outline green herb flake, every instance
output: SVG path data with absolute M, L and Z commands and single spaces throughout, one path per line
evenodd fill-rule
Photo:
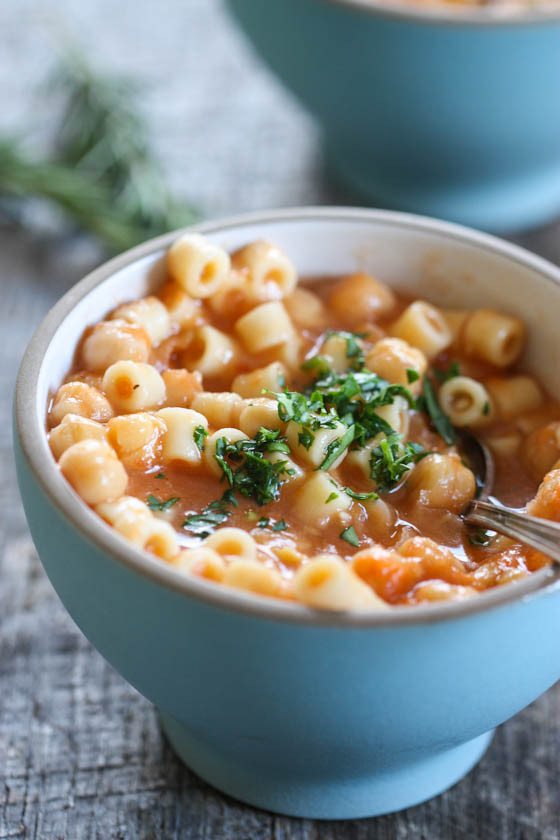
M 278 500 L 281 484 L 288 473 L 287 460 L 272 461 L 265 457 L 267 453 L 277 452 L 290 453 L 286 438 L 281 435 L 279 430 L 273 430 L 261 427 L 253 439 L 249 438 L 231 443 L 224 437 L 218 439 L 216 446 L 215 459 L 231 489 L 245 497 L 254 499 L 260 506 Z
M 362 493 L 355 491 L 349 487 L 345 487 L 344 492 L 351 498 L 355 500 L 360 501 L 374 500 L 379 498 L 378 493 L 374 492 L 366 492 Z
M 147 506 L 153 511 L 157 511 L 164 512 L 171 508 L 174 504 L 180 500 L 180 497 L 171 497 L 168 499 L 163 501 L 158 499 L 155 495 L 150 494 L 147 498 Z
M 332 491 L 325 501 L 325 505 L 336 499 L 339 498 L 339 493 Z
M 448 446 L 455 444 L 457 440 L 455 431 L 448 417 L 441 408 L 437 400 L 433 386 L 426 376 L 423 385 L 423 394 L 424 400 L 423 405 L 437 431 Z
M 486 529 L 481 528 L 477 528 L 468 538 L 470 543 L 475 546 L 484 547 L 488 546 L 492 541 L 492 537 Z
M 488 416 L 490 412 L 490 405 L 488 401 L 487 400 L 484 404 L 482 411 L 482 413 L 484 416 Z
M 441 369 L 433 368 L 433 374 L 439 383 L 442 384 L 446 382 L 451 379 L 455 378 L 461 375 L 459 363 L 456 361 L 452 361 L 449 366 L 446 370 Z
M 317 469 L 324 471 L 328 470 L 339 457 L 349 446 L 353 442 L 355 429 L 352 424 L 347 430 L 342 437 L 331 441 L 326 449 L 326 457 Z
M 279 520 L 272 526 L 271 530 L 274 532 L 279 532 L 287 529 L 288 526 L 283 518 Z
M 261 517 L 257 522 L 257 527 L 258 527 L 263 529 L 268 527 L 270 521 L 268 517 Z
M 341 539 L 347 542 L 355 547 L 359 547 L 359 540 L 355 530 L 353 526 L 349 526 L 349 527 L 343 530 L 339 535 Z
M 411 384 L 419 380 L 420 376 L 417 370 L 409 368 L 407 368 L 406 371 L 407 378 L 408 384 Z
M 166 479 L 166 475 L 162 472 L 158 472 L 155 476 L 156 479 Z
M 208 435 L 208 431 L 202 426 L 200 425 L 194 428 L 193 437 L 194 441 L 200 451 L 203 451 L 205 447 L 205 439 Z

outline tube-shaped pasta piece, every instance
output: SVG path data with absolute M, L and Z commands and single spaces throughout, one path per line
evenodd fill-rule
M 158 293 L 169 314 L 172 324 L 185 328 L 196 326 L 201 319 L 201 300 L 196 300 L 189 296 L 179 284 L 172 280 L 169 280 L 160 288 Z
M 293 503 L 293 509 L 300 520 L 308 524 L 319 527 L 324 525 L 335 517 L 339 518 L 345 516 L 345 512 L 352 506 L 352 501 L 341 486 L 336 482 L 325 472 L 314 472 L 308 477 L 303 480 L 295 496 Z
M 403 397 L 398 395 L 393 398 L 393 402 L 389 404 L 381 406 L 375 409 L 375 414 L 387 423 L 395 433 L 402 435 L 405 440 L 408 436 L 410 419 L 409 408 L 409 402 Z
M 494 454 L 503 457 L 513 457 L 518 451 L 523 437 L 519 431 L 513 430 L 513 431 L 501 433 L 497 432 L 494 434 L 485 436 L 484 441 L 490 448 Z
M 244 559 L 234 559 L 226 568 L 223 579 L 223 584 L 235 588 L 251 592 L 255 594 L 273 597 L 280 594 L 282 586 L 282 579 L 279 573 L 263 565 L 257 561 Z
M 474 496 L 476 488 L 475 478 L 471 470 L 463 465 L 458 456 L 444 455 L 434 453 L 427 456 L 418 463 L 411 472 L 407 482 L 407 489 L 410 497 L 418 503 L 430 508 L 445 509 L 455 513 L 460 513 Z
M 275 392 L 282 390 L 286 380 L 287 372 L 283 363 L 279 361 L 275 361 L 265 367 L 255 369 L 247 373 L 239 374 L 233 381 L 231 386 L 232 390 L 244 398 L 261 397 L 265 389 Z
M 189 341 L 181 355 L 182 363 L 186 368 L 198 370 L 204 376 L 210 376 L 222 374 L 234 365 L 239 356 L 239 351 L 237 345 L 228 335 L 212 326 L 206 325 L 194 330 Z
M 308 447 L 304 446 L 300 440 L 300 435 L 302 431 L 302 426 L 294 421 L 290 421 L 286 427 L 286 435 L 292 453 L 304 462 L 316 468 L 321 466 L 328 454 L 328 447 L 336 441 L 341 440 L 348 431 L 347 427 L 342 423 L 336 421 L 333 428 L 321 428 L 313 432 L 313 439 Z M 328 468 L 334 468 L 342 462 L 347 450 L 345 449 Z
M 216 447 L 218 442 L 221 438 L 225 438 L 228 443 L 234 443 L 238 441 L 247 439 L 247 435 L 237 428 L 222 428 L 212 434 L 206 439 L 204 449 L 204 461 L 209 471 L 218 477 L 222 476 L 223 472 L 220 466 L 216 460 Z
M 123 466 L 116 456 L 115 452 L 105 443 L 91 439 L 81 441 L 70 446 L 62 455 L 59 461 L 59 465 L 63 474 L 81 498 L 90 505 L 97 505 L 101 503 L 116 499 L 124 494 L 128 483 L 128 477 Z
M 350 327 L 366 320 L 374 322 L 380 318 L 387 317 L 393 310 L 396 302 L 394 294 L 390 288 L 368 274 L 361 272 L 345 277 L 337 282 L 331 292 L 328 302 L 330 308 L 341 322 Z
M 285 453 L 277 451 L 264 453 L 264 457 L 272 463 L 282 462 L 284 465 L 284 469 L 280 474 L 280 478 L 283 483 L 300 479 L 305 475 L 304 471 Z
M 539 385 L 532 377 L 525 375 L 519 375 L 506 378 L 493 377 L 485 381 L 485 385 L 495 405 L 499 418 L 509 420 L 523 414 L 535 411 L 543 404 L 543 394 Z
M 428 303 L 420 300 L 412 303 L 392 325 L 390 329 L 391 335 L 402 339 L 420 350 L 430 360 L 451 344 L 452 334 L 443 316 L 439 310 Z
M 423 352 L 401 339 L 393 337 L 384 337 L 375 343 L 365 358 L 365 366 L 370 370 L 389 382 L 406 386 L 414 395 L 418 394 L 421 388 L 421 381 L 427 369 L 427 359 Z M 414 378 L 414 373 L 418 376 L 418 380 L 410 383 L 409 378 Z
M 150 340 L 142 327 L 122 320 L 114 320 L 112 321 L 102 321 L 94 326 L 84 340 L 81 350 L 81 356 L 85 369 L 92 371 L 103 371 L 112 364 L 121 360 L 129 360 L 139 362 L 146 362 L 149 356 L 150 346 Z
M 555 421 L 533 431 L 524 441 L 521 451 L 522 460 L 536 482 L 540 482 L 547 473 L 553 468 L 560 457 L 560 422 Z
M 468 310 L 442 309 L 441 312 L 452 335 L 452 345 L 457 347 L 460 343 L 463 326 L 471 314 Z
M 241 397 L 236 393 L 224 391 L 225 392 L 212 392 L 202 391 L 194 397 L 192 404 L 192 408 L 206 416 L 210 425 L 217 428 L 232 427 L 232 425 L 238 421 L 240 411 L 243 405 Z
M 254 437 L 261 427 L 269 429 L 281 430 L 286 425 L 280 418 L 278 412 L 278 403 L 274 400 L 262 397 L 243 400 L 243 405 L 239 408 L 238 419 L 239 428 L 250 437 Z
M 232 266 L 245 274 L 249 297 L 257 301 L 276 300 L 285 297 L 293 291 L 297 282 L 297 276 L 294 266 L 288 258 L 276 245 L 263 241 L 256 241 L 235 252 L 231 258 Z
M 160 410 L 156 415 L 164 421 L 166 428 L 163 443 L 162 456 L 167 461 L 177 460 L 193 465 L 200 463 L 202 456 L 201 452 L 195 440 L 195 431 L 199 426 L 206 431 L 208 427 L 208 420 L 204 415 L 194 410 L 177 407 L 168 407 Z
M 307 329 L 321 331 L 326 328 L 328 321 L 328 314 L 325 306 L 323 302 L 318 296 L 308 289 L 299 287 L 294 290 L 292 294 L 284 300 L 284 305 L 293 323 L 301 329 Z
M 337 373 L 341 373 L 347 370 L 352 364 L 352 358 L 348 356 L 348 342 L 342 335 L 334 334 L 326 338 L 321 347 L 320 354 L 325 357 L 330 368 Z M 356 339 L 356 344 L 361 348 L 363 343 L 360 339 Z
M 271 301 L 257 306 L 235 322 L 235 329 L 247 350 L 252 353 L 258 353 L 290 341 L 294 335 L 294 329 L 291 321 L 282 303 L 278 301 Z
M 60 424 L 53 429 L 49 435 L 49 444 L 54 457 L 58 460 L 64 451 L 74 444 L 82 440 L 89 439 L 94 439 L 105 443 L 107 435 L 105 426 L 97 422 L 81 416 L 73 414 L 67 414 L 63 418 Z
M 383 540 L 388 538 L 393 531 L 397 522 L 397 513 L 394 507 L 383 499 L 380 498 L 376 499 L 372 499 L 362 502 L 366 510 L 367 516 L 368 532 L 377 540 Z
M 113 416 L 113 409 L 109 401 L 99 390 L 88 384 L 78 381 L 72 381 L 61 386 L 56 394 L 49 412 L 49 423 L 51 427 L 59 424 L 68 413 L 88 418 L 95 421 L 104 422 Z
M 438 396 L 440 406 L 449 417 L 453 425 L 460 428 L 465 427 L 476 427 L 485 425 L 493 421 L 494 410 L 491 398 L 485 387 L 479 382 L 469 377 L 463 376 L 457 376 L 449 379 L 441 385 Z
M 166 307 L 156 296 L 150 296 L 119 306 L 111 315 L 111 319 L 120 319 L 143 328 L 148 336 L 152 344 L 158 344 L 172 332 L 171 318 Z
M 198 577 L 215 582 L 222 582 L 224 577 L 226 566 L 222 558 L 217 552 L 210 548 L 206 547 L 182 550 L 174 561 L 174 565 L 181 571 L 188 572 Z
M 170 275 L 192 298 L 199 299 L 207 298 L 214 294 L 227 279 L 230 269 L 230 259 L 228 254 L 221 248 L 213 244 L 209 240 L 197 233 L 187 233 L 178 238 L 170 248 L 167 254 L 167 267 Z
M 161 448 L 161 442 L 166 432 L 166 425 L 162 419 L 152 414 L 143 412 L 124 415 L 120 415 L 111 419 L 107 425 L 109 443 L 115 450 L 119 458 L 129 467 L 149 468 L 159 456 Z
M 106 502 L 96 506 L 95 511 L 106 521 L 122 536 L 129 541 L 140 547 L 145 546 L 153 516 L 147 505 L 135 497 L 129 496 L 123 496 L 114 502 Z
M 179 553 L 179 546 L 176 531 L 170 524 L 154 517 L 149 522 L 145 542 L 143 548 L 163 560 L 170 561 Z
M 388 609 L 388 605 L 377 596 L 372 589 L 361 580 L 342 559 L 334 555 L 324 554 L 316 557 L 298 569 L 293 578 L 293 589 L 296 599 L 306 605 L 314 608 L 332 610 L 347 610 L 351 609 L 380 610 Z
M 227 560 L 237 559 L 250 560 L 255 560 L 257 556 L 257 547 L 255 541 L 248 532 L 240 528 L 232 527 L 222 527 L 215 530 L 211 535 L 206 538 L 204 545 L 209 548 L 215 551 L 223 558 Z
M 517 360 L 523 349 L 526 331 L 523 322 L 518 318 L 501 314 L 488 309 L 481 309 L 471 314 L 464 323 L 461 334 L 461 346 L 466 354 L 499 367 L 507 367 Z
M 197 395 L 202 392 L 202 374 L 198 371 L 189 371 L 183 368 L 170 369 L 163 371 L 162 376 L 166 390 L 166 402 L 169 407 L 188 407 L 193 403 Z
M 103 388 L 113 406 L 121 412 L 131 413 L 156 408 L 164 403 L 166 396 L 165 382 L 154 366 L 148 364 L 129 361 L 119 361 L 109 367 L 106 371 L 103 378 Z

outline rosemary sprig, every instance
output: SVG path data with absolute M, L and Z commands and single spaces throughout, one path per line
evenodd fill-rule
M 18 141 L 10 138 L 0 139 L 0 192 L 23 199 L 38 197 L 51 201 L 63 209 L 68 217 L 80 227 L 95 234 L 112 250 L 123 250 L 155 235 L 192 223 L 197 216 L 192 209 L 177 202 L 170 194 L 159 166 L 151 154 L 146 126 L 136 107 L 137 90 L 130 81 L 95 73 L 80 59 L 72 55 L 61 64 L 48 91 L 61 101 L 61 119 L 54 132 L 56 150 L 48 159 L 34 160 L 21 152 Z

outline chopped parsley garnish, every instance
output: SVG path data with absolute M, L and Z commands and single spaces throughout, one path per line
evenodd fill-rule
M 233 494 L 229 490 L 225 492 L 220 500 L 216 500 L 210 503 L 198 514 L 192 514 L 186 517 L 182 525 L 182 527 L 193 535 L 202 539 L 208 536 L 214 531 L 216 527 L 223 524 L 231 514 L 231 510 L 226 506 L 230 504 L 237 507 L 238 503 Z
M 318 469 L 323 470 L 328 470 L 339 457 L 349 446 L 352 442 L 354 438 L 355 427 L 352 425 L 347 430 L 341 438 L 338 438 L 329 443 L 326 449 L 326 457 L 320 465 Z
M 369 461 L 371 478 L 376 482 L 378 492 L 383 493 L 387 492 L 396 486 L 404 474 L 410 470 L 424 451 L 420 444 L 410 442 L 403 444 L 402 435 L 393 432 L 380 441 L 379 445 L 372 450 Z
M 375 499 L 378 499 L 379 497 L 377 492 L 366 492 L 362 493 L 355 491 L 351 488 L 345 486 L 344 491 L 350 498 L 359 501 L 363 501 Z
M 468 539 L 471 544 L 477 546 L 485 547 L 489 545 L 492 541 L 492 537 L 486 529 L 481 528 L 477 528 L 473 533 L 469 535 Z
M 460 369 L 458 361 L 452 361 L 449 366 L 447 370 L 433 368 L 433 374 L 440 384 L 442 384 L 453 378 L 460 376 Z
M 162 472 L 158 472 L 155 476 L 156 479 L 166 479 L 166 475 Z
M 359 540 L 355 530 L 353 526 L 349 526 L 349 527 L 343 530 L 339 535 L 342 540 L 344 540 L 355 547 L 359 547 Z
M 273 532 L 277 532 L 281 531 L 286 530 L 287 526 L 283 518 L 279 520 L 271 526 L 269 517 L 261 517 L 256 524 L 258 525 L 256 526 L 263 529 L 270 527 Z
M 417 370 L 409 368 L 407 368 L 406 371 L 408 384 L 411 384 L 419 380 L 420 376 Z
M 484 404 L 482 411 L 482 413 L 484 416 L 488 416 L 490 412 L 490 405 L 488 401 L 487 400 Z
M 429 415 L 435 428 L 448 446 L 455 444 L 457 440 L 457 436 L 448 416 L 443 411 L 439 405 L 433 386 L 426 376 L 423 385 L 423 397 L 419 402 L 419 407 L 423 408 Z
M 327 504 L 336 499 L 339 497 L 339 493 L 332 491 L 329 495 L 325 500 L 325 504 Z
M 278 499 L 283 475 L 292 473 L 287 466 L 287 460 L 269 461 L 264 454 L 273 452 L 290 453 L 286 438 L 281 436 L 280 431 L 261 427 L 253 439 L 244 439 L 231 443 L 225 437 L 219 438 L 216 444 L 215 458 L 232 490 L 248 498 L 252 498 L 260 505 L 267 504 Z
M 171 508 L 175 503 L 179 501 L 180 497 L 171 497 L 168 499 L 163 501 L 158 499 L 155 495 L 150 494 L 147 498 L 147 505 L 151 510 L 164 512 Z
M 205 443 L 205 439 L 208 435 L 208 431 L 202 426 L 200 425 L 194 428 L 193 437 L 194 441 L 200 451 L 204 450 Z

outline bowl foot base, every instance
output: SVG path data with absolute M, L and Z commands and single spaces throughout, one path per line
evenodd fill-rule
M 452 178 L 442 183 L 432 178 L 414 179 L 403 173 L 375 171 L 372 160 L 365 160 L 344 145 L 326 139 L 326 168 L 333 179 L 370 206 L 386 209 L 404 211 L 444 219 L 499 234 L 513 233 L 545 224 L 560 216 L 560 162 L 539 171 L 501 179 L 474 180 L 470 183 L 454 183 Z
M 278 774 L 273 765 L 265 770 L 248 764 L 199 740 L 194 733 L 171 717 L 160 713 L 160 721 L 164 732 L 175 751 L 185 764 L 204 780 L 222 792 L 250 805 L 289 816 L 319 819 L 354 819 L 376 816 L 416 805 L 439 794 L 460 780 L 479 761 L 491 742 L 493 730 L 464 744 L 435 754 L 414 763 L 393 768 L 373 769 L 371 775 L 343 779 L 326 776 L 319 778 L 286 778 L 284 773 Z

